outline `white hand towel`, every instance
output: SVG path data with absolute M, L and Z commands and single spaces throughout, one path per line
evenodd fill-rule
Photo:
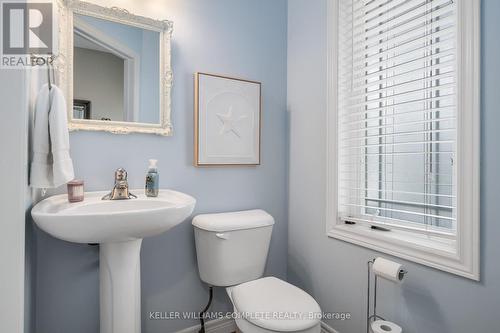
M 69 152 L 70 147 L 69 142 L 69 135 L 67 125 L 66 102 L 62 91 L 54 84 L 50 90 L 45 84 L 37 95 L 35 110 L 35 121 L 33 139 L 33 156 L 31 165 L 30 186 L 37 188 L 54 188 L 62 185 L 74 179 L 74 175 L 73 164 Z

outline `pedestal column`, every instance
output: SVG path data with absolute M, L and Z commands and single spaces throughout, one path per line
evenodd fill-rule
M 140 281 L 140 252 L 142 239 L 130 241 L 111 243 L 104 243 L 100 244 L 100 273 L 100 333 L 141 333 L 141 304 Z

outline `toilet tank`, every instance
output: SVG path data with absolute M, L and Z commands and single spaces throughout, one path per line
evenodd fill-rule
M 226 287 L 257 279 L 263 275 L 267 258 L 274 220 L 272 216 L 263 210 L 250 210 L 235 212 L 197 215 L 193 220 L 198 267 L 201 280 L 212 286 Z

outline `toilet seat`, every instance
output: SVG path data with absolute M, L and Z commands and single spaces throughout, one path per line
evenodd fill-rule
M 244 332 L 266 332 L 270 331 L 279 332 L 319 332 L 321 311 L 320 307 L 314 299 L 304 291 L 286 282 L 274 277 L 266 277 L 241 284 L 230 288 L 228 292 L 233 303 L 237 317 L 236 321 L 239 326 L 246 326 L 240 328 Z

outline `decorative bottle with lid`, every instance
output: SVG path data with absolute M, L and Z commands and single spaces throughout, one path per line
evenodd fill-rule
M 148 171 L 146 175 L 145 186 L 145 195 L 149 197 L 157 197 L 159 192 L 159 177 L 157 165 L 157 160 L 155 159 L 150 159 L 149 162 L 149 166 Z

